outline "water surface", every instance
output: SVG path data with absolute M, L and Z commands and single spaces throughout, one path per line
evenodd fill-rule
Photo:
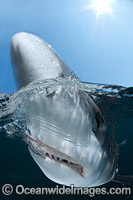
M 26 187 L 54 187 L 58 185 L 47 178 L 45 176 L 36 164 L 30 155 L 27 146 L 29 145 L 33 146 L 33 143 L 27 139 L 27 134 L 28 128 L 30 121 L 28 121 L 24 107 L 25 103 L 29 102 L 35 97 L 39 97 L 43 94 L 45 99 L 49 95 L 53 93 L 58 87 L 62 87 L 62 85 L 67 85 L 69 84 L 73 86 L 78 90 L 88 92 L 98 105 L 101 109 L 103 113 L 108 126 L 108 134 L 114 132 L 117 143 L 119 144 L 127 139 L 126 144 L 121 147 L 119 151 L 119 173 L 126 175 L 133 175 L 133 165 L 132 146 L 133 136 L 132 132 L 133 126 L 133 88 L 126 88 L 121 86 L 117 86 L 97 84 L 85 83 L 74 80 L 58 78 L 58 79 L 45 80 L 36 81 L 21 89 L 18 92 L 10 94 L 1 94 L 0 97 L 0 150 L 1 154 L 0 159 L 0 184 L 1 186 L 7 183 L 11 183 L 14 187 L 20 183 Z M 19 197 L 22 199 L 58 199 L 62 198 L 67 199 L 71 199 L 75 196 L 68 195 L 60 196 L 28 196 L 24 195 Z M 124 199 L 124 197 L 118 196 L 100 196 L 96 195 L 95 199 Z M 100 187 L 122 187 L 119 183 L 110 182 Z M 0 192 L 0 199 L 18 199 L 18 195 L 13 194 L 12 196 L 5 198 Z M 76 198 L 79 199 L 88 199 L 89 197 L 84 195 L 84 196 L 77 195 Z M 38 151 L 37 147 L 34 147 L 36 152 Z

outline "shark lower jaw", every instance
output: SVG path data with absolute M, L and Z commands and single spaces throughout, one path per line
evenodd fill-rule
M 48 160 L 54 163 L 60 163 L 58 164 L 63 165 L 69 168 L 80 175 L 81 177 L 85 178 L 84 175 L 84 167 L 74 159 L 70 156 L 54 148 L 43 143 L 39 140 L 34 138 L 34 137 L 29 134 L 26 133 L 26 134 L 30 140 L 31 144 L 29 147 L 30 152 L 32 152 L 38 156 L 44 159 L 44 163 L 45 161 L 47 162 Z

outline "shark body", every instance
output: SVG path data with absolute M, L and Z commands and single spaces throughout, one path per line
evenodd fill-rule
M 30 154 L 46 176 L 53 181 L 61 184 L 78 186 L 91 187 L 101 185 L 114 179 L 114 178 L 117 173 L 118 149 L 113 137 L 109 137 L 107 133 L 107 126 L 103 116 L 100 110 L 88 93 L 77 89 L 75 82 L 79 80 L 74 72 L 68 67 L 52 48 L 52 47 L 40 38 L 32 34 L 22 32 L 14 35 L 11 42 L 11 50 L 12 64 L 17 87 L 19 89 L 36 80 L 49 79 L 63 78 L 65 79 L 69 77 L 70 80 L 58 87 L 57 87 L 47 95 L 47 98 L 37 97 L 25 109 L 30 120 L 33 125 L 28 127 L 31 133 L 28 137 L 37 144 L 44 153 L 43 155 L 37 153 L 29 147 Z

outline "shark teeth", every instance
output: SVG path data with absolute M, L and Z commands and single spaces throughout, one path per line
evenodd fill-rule
M 30 134 L 26 133 L 27 137 L 28 135 L 28 139 L 27 141 L 29 145 L 30 150 L 31 150 L 35 153 L 39 155 L 45 159 L 47 158 L 55 161 L 56 162 L 60 163 L 67 166 L 68 167 L 72 169 L 78 173 L 83 177 L 84 177 L 84 171 L 83 166 L 76 162 L 74 159 L 67 155 L 47 145 L 43 143 L 37 139 L 36 139 Z
M 83 177 L 84 177 L 84 175 L 83 166 L 82 166 L 79 164 L 73 163 L 68 160 L 59 158 L 59 157 L 54 156 L 56 155 L 50 155 L 49 153 L 45 153 L 44 157 L 45 155 L 45 159 L 47 157 L 50 159 L 56 161 L 54 162 L 58 162 L 67 166 L 74 170 L 78 173 Z M 41 154 L 40 156 L 42 156 Z

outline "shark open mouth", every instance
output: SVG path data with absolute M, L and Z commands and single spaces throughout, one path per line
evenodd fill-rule
M 61 152 L 58 150 L 45 144 L 39 140 L 33 137 L 31 134 L 27 133 L 25 134 L 29 137 L 26 138 L 26 142 L 28 142 L 29 146 L 28 146 L 31 151 L 37 154 L 45 159 L 48 158 L 54 161 L 62 164 L 70 168 L 79 174 L 84 178 L 84 169 L 82 165 L 81 165 L 72 158 L 66 154 Z

